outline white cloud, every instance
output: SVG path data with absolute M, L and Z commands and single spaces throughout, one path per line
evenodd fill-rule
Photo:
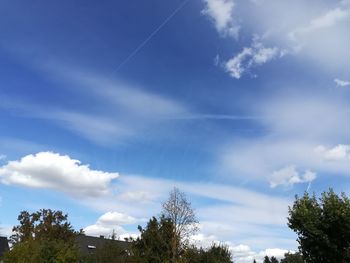
M 255 259 L 257 263 L 263 263 L 265 255 L 266 256 L 272 257 L 273 256 L 280 260 L 280 259 L 284 258 L 284 254 L 291 251 L 277 248 L 270 248 L 257 252 L 253 251 L 249 246 L 243 245 L 239 245 L 235 247 L 231 247 L 231 252 L 232 250 L 234 262 L 241 263 L 252 263 L 254 259 Z
M 9 237 L 14 233 L 12 231 L 13 227 L 11 226 L 6 226 L 2 225 L 4 226 L 0 226 L 0 236 L 4 236 Z
M 247 47 L 242 50 L 242 51 L 232 58 L 226 62 L 225 67 L 225 68 L 230 74 L 233 78 L 240 79 L 242 74 L 247 68 L 250 60 L 249 58 L 251 58 L 253 53 L 252 49 Z
M 337 79 L 334 79 L 334 81 L 338 87 L 345 87 L 350 85 L 350 81 L 347 81 L 339 79 L 335 78 Z
M 311 20 L 308 25 L 297 29 L 296 30 L 291 32 L 290 35 L 293 39 L 297 38 L 298 34 L 306 34 L 322 29 L 335 26 L 338 23 L 344 20 L 349 17 L 350 13 L 349 10 L 347 10 L 339 7 L 328 11 L 324 14 Z
M 233 17 L 233 13 L 235 6 L 234 0 L 204 0 L 206 6 L 202 13 L 209 16 L 213 21 L 218 32 L 224 36 L 235 36 L 237 39 L 240 27 L 235 22 Z
M 137 221 L 136 220 L 134 217 L 121 213 L 115 212 L 107 212 L 98 219 L 98 222 L 104 225 L 112 225 L 116 224 L 120 225 L 133 224 Z
M 196 213 L 202 226 L 199 234 L 207 236 L 215 236 L 217 240 L 224 241 L 241 242 L 249 237 L 250 239 L 246 244 L 256 248 L 276 247 L 280 245 L 287 248 L 295 248 L 294 236 L 290 237 L 288 242 L 282 242 L 278 236 L 273 234 L 285 230 L 288 207 L 292 201 L 286 198 L 276 197 L 243 188 L 211 183 L 185 182 L 140 176 L 128 175 L 124 175 L 119 177 L 116 186 L 116 196 L 104 197 L 86 202 L 87 206 L 103 211 L 119 211 L 123 213 L 132 215 L 136 218 L 149 218 L 154 215 L 158 214 L 161 208 L 161 202 L 165 200 L 170 190 L 175 186 L 186 192 L 189 198 L 215 200 L 216 205 L 212 205 L 206 204 L 196 207 Z M 138 197 L 143 197 L 143 193 L 153 193 L 147 202 Z M 124 198 L 130 194 L 134 197 L 134 192 L 137 198 L 128 198 Z M 274 231 L 271 231 L 270 226 L 274 226 Z M 107 232 L 106 227 L 104 223 L 103 227 Z
M 10 161 L 5 165 L 0 168 L 0 180 L 2 184 L 14 185 L 37 188 L 44 188 L 53 189 L 68 193 L 74 196 L 97 196 L 104 195 L 109 193 L 110 184 L 112 180 L 118 177 L 118 173 L 109 173 L 90 169 L 88 165 L 82 165 L 79 160 L 72 159 L 68 156 L 50 152 L 40 152 L 34 155 L 27 155 L 17 161 Z
M 231 145 L 224 145 L 218 167 L 222 167 L 221 173 L 227 176 L 239 176 L 240 179 L 269 182 L 273 173 L 278 178 L 273 180 L 276 185 L 279 177 L 285 179 L 278 183 L 291 185 L 296 182 L 310 181 L 313 177 L 309 172 L 304 179 L 305 171 L 309 170 L 323 176 L 329 173 L 340 176 L 349 176 L 350 171 L 349 144 L 343 143 L 348 141 L 348 135 L 350 131 L 350 125 L 348 121 L 350 117 L 350 109 L 346 99 L 339 98 L 338 94 L 321 94 L 310 96 L 287 94 L 274 95 L 252 106 L 252 115 L 258 113 L 262 116 L 254 122 L 265 131 L 262 136 L 247 140 L 243 139 L 234 141 Z M 286 169 L 290 164 L 295 165 L 294 169 L 290 167 Z
M 239 53 L 225 63 L 225 69 L 233 78 L 240 79 L 244 72 L 249 71 L 253 67 L 258 66 L 264 64 L 273 59 L 281 55 L 280 50 L 276 47 L 265 48 L 261 42 L 254 40 L 254 44 L 250 47 L 246 47 Z
M 120 198 L 123 200 L 133 202 L 149 202 L 155 199 L 156 197 L 156 195 L 146 191 L 128 191 L 130 192 L 125 192 L 120 195 Z
M 137 220 L 137 219 L 129 215 L 117 212 L 107 212 L 98 218 L 97 222 L 95 224 L 85 227 L 84 230 L 85 234 L 93 236 L 98 236 L 102 235 L 107 237 L 111 235 L 114 231 L 117 236 L 121 237 L 121 236 L 125 237 L 129 235 L 126 230 L 121 226 L 124 225 L 128 225 L 133 224 L 138 221 Z
M 117 144 L 134 137 L 141 136 L 143 131 L 152 129 L 155 133 L 160 132 L 159 124 L 163 124 L 167 121 L 177 119 L 186 118 L 186 116 L 191 115 L 191 111 L 186 105 L 133 84 L 105 77 L 101 75 L 76 68 L 68 67 L 59 63 L 46 63 L 42 62 L 38 67 L 45 72 L 48 77 L 56 83 L 60 84 L 64 87 L 69 86 L 66 92 L 75 92 L 79 94 L 81 100 L 86 104 L 94 106 L 88 109 L 82 108 L 78 105 L 73 109 L 63 108 L 53 105 L 36 104 L 13 98 L 0 96 L 0 107 L 9 110 L 18 116 L 28 118 L 37 118 L 47 120 L 52 122 L 64 129 L 70 130 L 82 137 L 101 145 L 108 146 Z M 67 96 L 67 101 L 75 96 Z M 71 105 L 76 105 L 73 100 Z
M 320 145 L 315 148 L 315 152 L 321 156 L 324 160 L 331 161 L 341 161 L 345 160 L 346 161 L 350 161 L 350 145 L 348 145 L 340 144 L 332 148 L 328 148 L 322 145 Z
M 254 259 L 258 262 L 262 263 L 265 256 L 269 256 L 270 257 L 274 256 L 278 259 L 282 259 L 285 253 L 294 251 L 290 250 L 275 248 L 269 248 L 262 250 L 258 252 L 254 251 L 250 246 L 243 244 L 235 245 L 231 242 L 220 241 L 215 235 L 205 235 L 201 233 L 191 237 L 191 242 L 197 246 L 205 248 L 209 248 L 213 244 L 219 245 L 224 245 L 228 247 L 231 252 L 233 257 L 233 261 L 237 263 L 252 263 Z
M 213 16 L 224 18 L 223 21 L 239 21 L 241 35 L 257 35 L 262 36 L 261 41 L 265 46 L 269 47 L 278 48 L 280 54 L 289 54 L 297 57 L 303 65 L 307 61 L 322 67 L 327 72 L 332 72 L 337 74 L 342 73 L 347 74 L 346 70 L 350 65 L 350 55 L 348 51 L 350 40 L 348 29 L 350 25 L 350 5 L 348 1 L 310 1 L 304 0 L 292 1 L 266 1 L 254 0 L 250 1 L 239 1 L 239 10 L 233 12 L 228 12 L 229 8 L 224 8 L 226 14 Z M 240 68 L 233 65 L 238 65 L 237 60 L 231 62 L 231 67 L 232 71 L 225 69 L 235 78 L 240 75 Z M 274 10 L 273 14 L 270 10 Z M 272 52 L 272 50 L 266 50 Z
M 304 172 L 305 173 L 301 175 L 296 169 L 297 168 L 293 165 L 289 165 L 277 171 L 273 172 L 269 179 L 270 183 L 270 186 L 273 188 L 280 185 L 287 186 L 293 186 L 294 184 L 303 183 L 307 183 L 311 182 L 316 179 L 316 173 L 313 172 L 308 170 Z
M 0 161 L 6 159 L 8 157 L 6 155 L 2 154 L 0 154 Z
M 106 226 L 98 224 L 94 224 L 94 225 L 87 226 L 87 227 L 83 229 L 83 230 L 86 235 L 93 236 L 99 236 L 112 237 L 110 236 L 114 233 L 113 232 L 118 236 L 127 234 L 126 230 L 122 227 L 118 225 L 110 226 Z
M 195 209 L 200 221 L 203 225 L 200 235 L 214 237 L 218 240 L 239 243 L 245 240 L 245 244 L 258 249 L 280 245 L 284 248 L 295 247 L 294 237 L 285 242 L 277 235 L 269 227 L 282 231 L 285 227 L 288 205 L 292 204 L 290 199 L 276 197 L 240 187 L 236 187 L 211 183 L 203 183 L 171 180 L 141 176 L 125 175 L 118 177 L 115 184 L 111 185 L 111 181 L 118 175 L 99 171 L 94 171 L 85 165 L 81 165 L 79 161 L 57 154 L 44 152 L 36 155 L 28 155 L 17 161 L 13 161 L 0 168 L 0 179 L 2 183 L 14 184 L 26 187 L 36 187 L 54 189 L 65 192 L 78 198 L 76 200 L 90 208 L 104 213 L 95 223 L 90 225 L 85 228 L 86 233 L 90 235 L 110 235 L 114 230 L 120 237 L 133 234 L 126 230 L 138 223 L 145 223 L 149 217 L 159 214 L 161 203 L 165 199 L 170 191 L 175 185 L 186 192 L 190 198 L 215 200 L 216 205 L 204 203 Z M 130 225 L 127 229 L 124 225 Z M 85 198 L 80 198 L 83 194 Z

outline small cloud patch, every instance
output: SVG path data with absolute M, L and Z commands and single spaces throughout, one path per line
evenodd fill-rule
M 302 174 L 297 171 L 295 166 L 291 165 L 276 171 L 274 171 L 269 179 L 271 188 L 274 188 L 281 185 L 286 186 L 293 186 L 294 184 L 303 183 L 307 183 L 311 182 L 316 179 L 316 173 L 313 172 L 309 170 L 307 170 Z

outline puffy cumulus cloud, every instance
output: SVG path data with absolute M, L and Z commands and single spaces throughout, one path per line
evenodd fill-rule
M 254 261 L 255 259 L 257 263 L 262 263 L 264 259 L 265 255 L 270 257 L 274 256 L 278 259 L 282 259 L 283 258 L 285 253 L 290 252 L 290 251 L 282 249 L 276 248 L 271 248 L 257 252 L 253 251 L 249 246 L 243 245 L 237 245 L 239 246 L 231 247 L 231 249 L 233 256 L 234 262 L 241 263 L 250 263 Z
M 103 235 L 104 236 L 110 236 L 113 232 L 119 236 L 119 237 L 123 236 L 124 237 L 132 235 L 128 233 L 127 232 L 122 226 L 124 225 L 128 225 L 133 224 L 137 222 L 137 219 L 129 215 L 117 212 L 107 212 L 98 218 L 97 222 L 95 224 L 88 226 L 84 228 L 84 232 L 88 235 L 97 236 Z
M 0 161 L 6 159 L 8 157 L 6 155 L 2 154 L 0 154 Z
M 238 37 L 239 30 L 240 26 L 235 23 L 233 15 L 235 4 L 234 0 L 204 0 L 206 6 L 202 13 L 209 16 L 212 20 L 218 32 L 224 36 L 232 36 L 236 38 Z
M 253 40 L 255 41 L 251 47 L 246 47 L 239 53 L 225 63 L 225 69 L 233 78 L 240 79 L 244 72 L 249 71 L 253 67 L 258 66 L 264 64 L 273 59 L 280 56 L 283 56 L 283 52 L 282 54 L 278 47 L 270 47 L 266 48 L 261 42 Z
M 309 183 L 316 179 L 316 173 L 315 173 L 311 171 L 307 170 L 302 174 L 299 173 L 294 165 L 289 165 L 277 171 L 273 172 L 269 179 L 270 185 L 273 188 L 277 186 L 283 185 L 284 186 L 293 186 L 294 184 L 303 183 Z
M 73 159 L 66 155 L 61 155 L 57 153 L 49 152 L 40 152 L 36 154 L 31 154 L 23 157 L 17 161 L 10 161 L 5 165 L 0 168 L 0 180 L 2 184 L 15 185 L 36 188 L 42 188 L 53 189 L 64 192 L 74 196 L 98 196 L 105 195 L 109 193 L 110 184 L 112 180 L 118 177 L 118 173 L 111 173 L 90 169 L 89 165 L 84 165 L 78 160 Z
M 336 78 L 335 80 L 334 78 L 334 81 L 338 87 L 345 87 L 350 85 L 350 81 L 347 81 Z
M 98 219 L 98 222 L 104 225 L 113 225 L 118 224 L 120 225 L 133 224 L 137 221 L 136 220 L 134 217 L 121 213 L 115 212 L 107 212 Z
M 227 246 L 231 252 L 233 261 L 239 263 L 252 263 L 254 259 L 258 262 L 262 263 L 265 256 L 269 256 L 270 257 L 274 256 L 278 259 L 282 259 L 285 253 L 294 251 L 277 248 L 270 248 L 263 250 L 259 251 L 255 251 L 249 246 L 244 244 L 240 244 L 236 245 L 231 242 L 227 242 L 219 241 L 215 235 L 210 235 L 198 234 L 191 237 L 191 242 L 196 245 L 204 248 L 208 248 L 214 244 Z

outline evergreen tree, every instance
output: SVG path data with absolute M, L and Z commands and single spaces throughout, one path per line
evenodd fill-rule
M 264 259 L 263 263 L 272 263 L 269 257 L 267 256 L 265 256 Z
M 144 230 L 140 225 L 138 228 L 141 234 L 140 237 L 133 241 L 132 249 L 134 256 L 136 262 L 144 263 L 142 262 L 165 263 L 170 262 L 172 258 L 172 247 L 171 245 L 173 230 L 174 227 L 172 222 L 164 217 L 162 217 L 158 220 L 157 218 L 153 217 L 147 224 L 146 228 Z
M 303 263 L 304 261 L 300 253 L 293 253 L 295 254 L 290 253 L 286 253 L 284 256 L 284 257 L 281 261 L 281 263 Z

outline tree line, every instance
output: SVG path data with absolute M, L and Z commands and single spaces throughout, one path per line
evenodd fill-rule
M 163 208 L 160 216 L 151 218 L 144 227 L 139 226 L 139 237 L 127 239 L 127 249 L 121 248 L 115 240 L 115 234 L 105 241 L 103 246 L 88 254 L 82 254 L 76 242 L 76 236 L 84 234 L 82 230 L 76 232 L 68 220 L 68 215 L 60 211 L 54 211 L 50 209 L 43 209 L 33 213 L 22 211 L 18 217 L 19 224 L 13 228 L 13 235 L 9 238 L 13 248 L 2 258 L 4 263 L 142 263 L 233 263 L 231 251 L 225 244 L 213 244 L 208 248 L 198 247 L 192 244 L 190 239 L 198 230 L 198 222 L 193 209 L 185 194 L 175 187 L 170 193 L 168 199 L 163 204 Z M 265 257 L 262 263 L 343 263 L 350 262 L 350 203 L 348 197 L 344 194 L 338 195 L 332 189 L 322 194 L 321 198 L 306 193 L 301 197 L 296 196 L 294 203 L 289 209 L 288 226 L 298 235 L 299 250 L 295 253 L 287 253 L 281 261 L 274 257 Z

